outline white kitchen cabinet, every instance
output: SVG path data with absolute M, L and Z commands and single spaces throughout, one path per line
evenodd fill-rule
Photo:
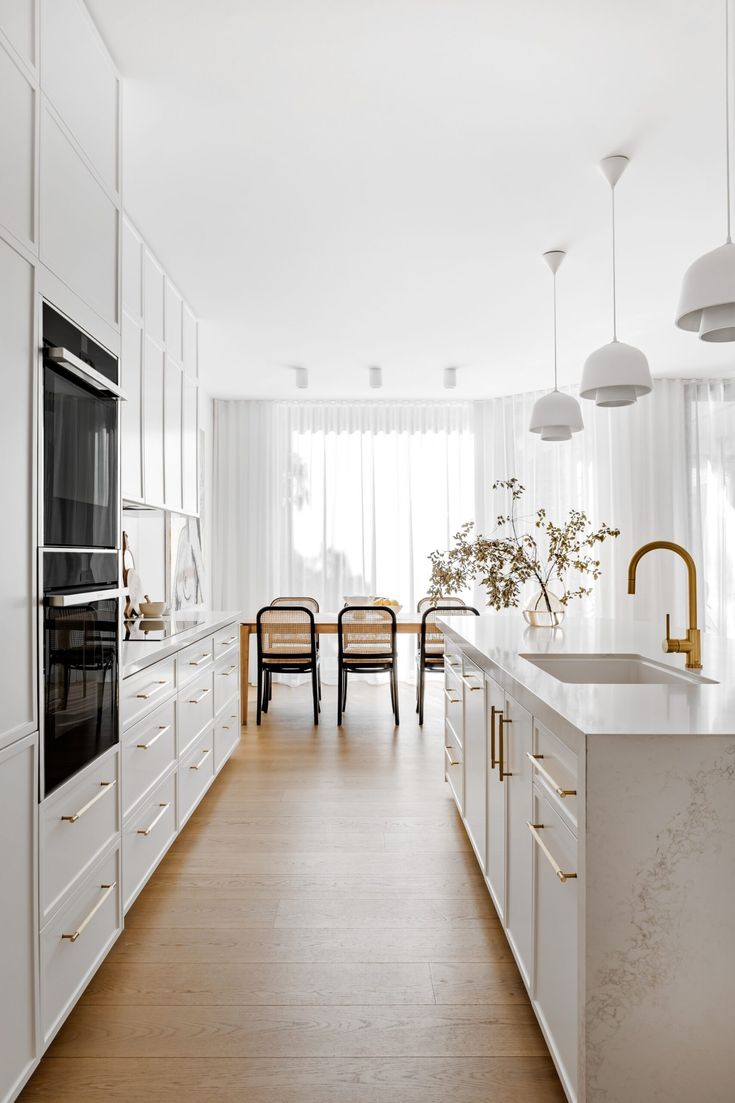
M 0 1100 L 13 1099 L 34 1066 L 37 1047 L 37 1008 L 38 1004 L 36 934 L 38 927 L 36 897 L 36 822 L 38 737 L 35 733 L 13 743 L 0 752 L 0 838 L 2 845 L 2 870 L 3 886 L 0 895 L 0 975 L 2 979 L 2 999 L 0 1003 Z
M 532 841 L 528 826 L 532 816 L 532 767 L 529 758 L 533 744 L 533 719 L 530 713 L 519 705 L 512 697 L 506 695 L 503 722 L 503 771 L 505 775 L 506 823 L 506 846 L 507 860 L 505 910 L 506 932 L 527 986 L 531 980 L 533 954 L 532 897 Z
M 144 247 L 143 272 L 143 317 L 146 336 L 162 346 L 164 342 L 165 289 L 165 273 L 148 249 Z
M 0 408 L 0 434 L 12 477 L 6 478 L 4 488 L 4 507 L 11 529 L 0 545 L 0 609 L 5 623 L 13 627 L 0 635 L 0 747 L 15 738 L 28 734 L 37 727 L 36 684 L 36 602 L 34 512 L 35 490 L 33 473 L 33 269 L 26 259 L 0 239 L 0 332 L 2 336 L 4 377 L 13 383 L 5 387 Z
M 115 202 L 91 171 L 49 110 L 41 107 L 40 181 L 40 259 L 105 321 L 114 327 L 118 327 L 118 240 L 119 212 Z
M 127 218 L 123 216 L 122 249 L 122 303 L 123 309 L 128 315 L 142 326 L 143 314 L 143 245 L 142 240 L 135 229 Z
M 183 366 L 186 373 L 189 377 L 194 379 L 198 378 L 198 331 L 197 320 L 188 306 L 184 302 L 182 316 L 182 344 Z
M 121 485 L 123 498 L 141 499 L 143 495 L 142 429 L 143 353 L 143 329 L 124 311 L 122 327 L 121 384 L 127 399 L 121 405 Z
M 144 340 L 143 383 L 143 422 L 144 442 L 143 446 L 144 468 L 144 497 L 147 504 L 162 506 L 164 499 L 164 353 L 161 347 L 146 334 Z
M 181 365 L 183 358 L 183 334 L 182 329 L 183 323 L 182 316 L 183 302 L 181 296 L 167 277 L 165 283 L 165 338 L 167 355 Z
M 34 176 L 36 124 L 35 117 L 36 89 L 27 74 L 8 51 L 0 44 L 0 145 L 3 152 L 3 170 L 0 174 L 0 223 L 24 244 L 34 249 L 36 240 L 35 225 L 35 195 Z M 7 170 L 11 164 L 14 171 Z
M 41 81 L 44 92 L 59 114 L 107 188 L 114 193 L 119 190 L 119 80 L 109 55 L 84 4 L 76 0 L 40 0 Z
M 462 679 L 464 704 L 464 717 L 463 734 L 465 775 L 464 784 L 464 818 L 467 831 L 481 866 L 484 871 L 486 850 L 486 775 L 485 682 L 483 672 L 465 659 Z
M 164 405 L 164 483 L 166 508 L 173 510 L 181 510 L 182 506 L 182 386 L 183 374 L 181 369 L 167 354 L 165 368 Z
M 503 919 L 505 914 L 506 846 L 506 783 L 499 770 L 499 722 L 505 706 L 503 690 L 490 678 L 486 678 L 486 702 L 489 737 L 485 764 L 487 803 L 487 835 L 485 872 L 488 885 L 499 917 Z
M 188 513 L 198 513 L 198 385 L 184 373 L 182 400 L 183 404 L 182 415 L 183 450 L 182 459 L 182 472 L 183 510 Z
M 32 70 L 36 64 L 35 20 L 35 0 L 0 0 L 0 30 L 4 33 L 12 47 L 18 55 Z
M 578 919 L 577 840 L 565 825 L 546 794 L 538 787 L 533 792 L 533 820 L 535 835 L 525 828 L 534 850 L 535 916 L 535 952 L 534 1005 L 570 1096 L 575 1099 L 577 1088 L 578 1003 Z

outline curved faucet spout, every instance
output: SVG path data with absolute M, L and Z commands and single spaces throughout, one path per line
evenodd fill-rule
M 671 639 L 669 633 L 669 618 L 667 614 L 667 630 L 664 648 L 670 652 L 682 652 L 686 654 L 686 664 L 688 668 L 697 669 L 701 668 L 701 634 L 697 625 L 697 574 L 694 559 L 688 551 L 680 545 L 669 541 L 653 541 L 644 545 L 635 552 L 630 561 L 628 572 L 628 594 L 636 594 L 636 574 L 638 563 L 649 552 L 655 550 L 669 550 L 681 557 L 687 568 L 688 586 L 689 625 L 686 640 Z

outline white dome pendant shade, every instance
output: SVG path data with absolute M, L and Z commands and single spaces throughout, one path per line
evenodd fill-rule
M 579 404 L 573 396 L 559 391 L 557 387 L 557 322 L 556 299 L 556 274 L 565 254 L 562 250 L 553 250 L 542 254 L 553 276 L 554 390 L 538 399 L 533 406 L 529 427 L 530 432 L 540 434 L 542 441 L 565 441 L 571 439 L 572 434 L 583 429 L 583 420 Z
M 727 235 L 725 244 L 705 254 L 690 265 L 684 276 L 676 316 L 676 326 L 683 330 L 696 332 L 704 342 L 735 342 L 735 245 L 731 240 L 730 100 L 729 0 L 725 0 L 725 96 L 726 214 Z
M 612 278 L 613 300 L 613 340 L 590 354 L 584 365 L 580 393 L 583 398 L 593 400 L 599 407 L 617 407 L 631 405 L 640 397 L 649 393 L 653 385 L 647 359 L 641 350 L 617 339 L 615 225 L 614 188 L 630 161 L 626 156 L 616 155 L 604 159 L 599 167 L 611 187 L 612 211 Z

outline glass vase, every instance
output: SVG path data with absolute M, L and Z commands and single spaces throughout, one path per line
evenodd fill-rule
M 539 590 L 523 610 L 523 615 L 527 623 L 533 627 L 557 627 L 562 624 L 566 610 L 564 605 L 558 597 L 550 591 Z

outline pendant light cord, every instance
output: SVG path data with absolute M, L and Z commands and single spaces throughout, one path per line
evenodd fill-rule
M 729 14 L 730 0 L 725 0 L 725 118 L 726 140 L 726 201 L 727 223 L 727 242 L 731 243 L 731 158 L 730 147 L 731 143 L 730 126 L 730 43 Z
M 615 195 L 614 184 L 611 189 L 612 256 L 612 304 L 613 326 L 613 341 L 617 341 L 617 311 L 616 288 L 616 242 L 615 219 Z
M 554 352 L 554 390 L 558 392 L 557 373 L 557 300 L 556 271 L 553 274 L 553 330 Z

